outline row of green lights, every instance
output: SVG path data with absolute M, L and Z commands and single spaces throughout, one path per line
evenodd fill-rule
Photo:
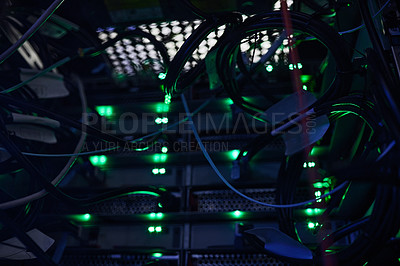
M 152 172 L 154 175 L 158 175 L 158 174 L 162 175 L 166 173 L 166 169 L 164 168 L 154 168 L 153 167 Z
M 153 212 L 148 215 L 150 219 L 157 219 L 155 218 L 159 219 L 162 219 L 164 215 L 163 213 L 159 212 L 157 213 Z
M 109 117 L 113 115 L 113 107 L 111 106 L 96 106 L 95 108 L 98 113 L 102 116 Z
M 166 154 L 154 154 L 153 157 L 153 162 L 158 163 L 162 163 L 166 162 L 168 155 Z
M 306 162 L 303 163 L 303 168 L 314 168 L 316 165 L 316 163 L 311 161 L 309 162 L 308 163 Z
M 322 192 L 318 190 L 314 192 L 315 198 L 318 200 L 315 202 L 320 202 L 323 200 L 319 198 L 322 196 Z
M 167 105 L 171 103 L 171 95 L 167 94 L 165 96 L 164 103 L 167 104 Z
M 148 232 L 153 233 L 155 232 L 158 233 L 162 232 L 162 227 L 160 226 L 149 226 L 148 228 Z
M 156 103 L 155 106 L 156 113 L 165 113 L 169 112 L 169 110 L 170 106 L 168 104 L 164 103 Z
M 313 187 L 316 188 L 320 189 L 323 188 L 329 188 L 330 186 L 331 185 L 327 182 L 317 182 L 313 184 Z
M 166 117 L 160 118 L 162 117 L 159 117 L 155 119 L 155 123 L 158 124 L 167 124 L 168 122 L 168 118 Z
M 310 216 L 316 216 L 321 215 L 324 211 L 324 209 L 316 208 L 306 208 L 308 209 L 304 210 L 305 215 Z
M 302 67 L 303 67 L 301 63 L 299 63 L 301 62 L 297 63 L 297 67 L 296 64 L 289 64 L 289 68 L 290 70 L 294 70 L 295 68 L 302 69 Z
M 318 222 L 308 222 L 308 227 L 309 229 L 313 229 L 317 227 L 319 224 Z
M 100 166 L 105 165 L 107 161 L 107 157 L 104 155 L 100 155 L 102 156 L 93 156 L 89 157 L 89 159 L 92 164 L 92 165 L 96 166 Z

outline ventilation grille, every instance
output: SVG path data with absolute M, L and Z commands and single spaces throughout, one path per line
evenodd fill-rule
M 238 210 L 243 211 L 266 212 L 275 212 L 274 208 L 264 206 L 254 203 L 239 196 L 231 190 L 211 190 L 206 191 L 199 191 L 192 193 L 197 199 L 198 207 L 196 211 L 206 213 L 225 212 Z M 275 188 L 268 188 L 264 189 L 243 189 L 239 191 L 256 200 L 270 204 L 276 204 L 275 199 Z M 307 188 L 299 188 L 295 196 L 296 201 L 304 201 L 309 199 L 309 196 Z
M 194 265 L 199 266 L 257 266 L 278 266 L 289 265 L 269 256 L 265 254 L 239 254 L 210 254 L 192 255 L 192 259 L 194 263 Z
M 151 256 L 147 254 L 139 255 L 123 255 L 119 254 L 99 255 L 77 255 L 67 254 L 69 255 L 64 255 L 62 260 L 61 265 L 66 266 L 106 266 L 113 265 L 117 266 L 122 265 L 141 266 L 151 261 Z
M 148 213 L 157 211 L 158 201 L 156 197 L 148 195 L 128 195 L 130 196 L 115 199 L 99 203 L 90 207 L 87 211 L 92 214 L 103 215 L 128 215 L 135 214 Z

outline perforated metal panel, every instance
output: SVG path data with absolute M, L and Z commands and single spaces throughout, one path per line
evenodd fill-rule
M 239 196 L 231 190 L 209 190 L 207 191 L 199 191 L 192 193 L 197 199 L 198 207 L 197 211 L 206 213 L 223 212 L 239 210 L 244 211 L 267 212 L 271 212 L 275 209 L 254 203 Z M 275 188 L 263 188 L 261 189 L 243 189 L 239 191 L 256 200 L 270 204 L 275 204 Z M 297 190 L 296 200 L 301 201 L 308 199 L 307 196 L 307 188 L 301 188 Z
M 148 213 L 156 211 L 158 203 L 158 198 L 153 196 L 147 195 L 130 195 L 128 196 L 107 201 L 91 206 L 87 211 L 92 214 L 103 215 L 128 215 L 133 214 Z
M 201 212 L 211 213 L 212 212 L 222 212 L 238 210 L 245 211 L 272 211 L 272 208 L 267 207 L 245 200 L 236 194 L 232 191 L 228 190 L 215 190 L 213 191 L 194 192 L 194 195 L 196 195 L 198 199 L 198 211 Z M 240 192 L 242 192 L 252 198 L 266 203 L 273 204 L 275 203 L 275 189 L 245 189 Z
M 192 255 L 192 260 L 193 258 L 194 265 L 201 266 L 233 266 L 278 266 L 289 265 L 269 256 L 265 254 L 210 254 Z
M 64 255 L 62 260 L 61 265 L 66 266 L 104 266 L 114 265 L 116 266 L 122 265 L 141 266 L 152 260 L 151 259 L 150 255 L 146 254 L 140 255 L 130 255 L 112 254 L 107 255 Z

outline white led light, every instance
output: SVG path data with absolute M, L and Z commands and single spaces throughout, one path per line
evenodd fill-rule
M 178 26 L 180 24 L 179 21 L 178 21 L 174 20 L 176 21 L 172 21 L 171 20 L 170 25 L 174 27 L 174 26 Z
M 155 36 L 160 34 L 160 29 L 156 28 L 152 28 L 154 29 L 150 29 L 152 30 L 150 31 L 152 35 L 154 35 Z
M 169 35 L 171 33 L 171 29 L 167 27 L 165 27 L 161 29 L 161 33 L 164 35 Z
M 108 36 L 106 33 L 102 32 L 100 33 L 99 33 L 98 37 L 99 39 L 104 41 L 107 40 Z
M 172 29 L 172 32 L 175 34 L 177 34 L 181 32 L 182 28 L 178 26 L 174 26 Z
M 173 39 L 174 40 L 177 42 L 182 41 L 184 40 L 184 36 L 182 34 L 178 34 L 174 36 Z
M 110 38 L 113 39 L 116 37 L 117 37 L 118 34 L 115 32 L 111 32 L 109 35 Z
M 123 39 L 122 41 L 125 45 L 129 45 L 133 43 L 132 42 L 130 39 Z
M 147 44 L 146 46 L 146 50 L 149 51 L 156 49 L 155 48 L 153 44 Z
M 171 49 L 175 48 L 175 43 L 173 42 L 169 42 L 165 44 L 165 45 L 167 49 Z
M 215 39 L 208 39 L 207 44 L 209 48 L 210 46 L 210 48 L 214 46 L 217 42 L 217 40 Z
M 135 48 L 136 48 L 137 51 L 143 51 L 145 48 L 145 46 L 141 44 L 137 44 Z
M 240 46 L 240 47 L 242 51 L 246 51 L 249 50 L 250 46 L 249 43 L 245 42 L 246 43 L 242 43 Z

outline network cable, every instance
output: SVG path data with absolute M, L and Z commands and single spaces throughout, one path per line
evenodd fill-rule
M 231 185 L 218 169 L 208 153 L 199 135 L 192 119 L 192 114 L 191 114 L 184 95 L 182 93 L 181 96 L 182 102 L 193 133 L 195 137 L 204 156 L 214 171 L 224 184 L 234 192 L 240 196 L 248 200 L 253 202 L 267 207 L 278 208 L 291 208 L 300 207 L 305 205 L 314 203 L 321 199 L 325 198 L 347 187 L 349 183 L 347 180 L 329 192 L 320 196 L 318 198 L 306 201 L 293 204 L 279 205 L 274 204 L 270 204 L 256 200 L 244 194 Z

